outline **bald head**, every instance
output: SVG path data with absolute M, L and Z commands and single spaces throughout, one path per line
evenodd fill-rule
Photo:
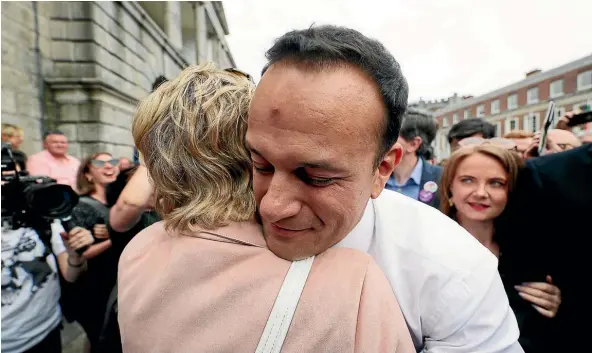
M 571 132 L 566 130 L 557 129 L 553 129 L 548 132 L 548 138 L 558 145 L 561 149 L 565 150 L 570 149 L 581 146 L 581 143 L 577 136 Z

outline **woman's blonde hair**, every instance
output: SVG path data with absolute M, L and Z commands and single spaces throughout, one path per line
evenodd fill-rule
M 451 192 L 451 188 L 457 169 L 461 162 L 468 157 L 477 153 L 493 158 L 500 163 L 508 175 L 508 191 L 512 192 L 516 184 L 518 173 L 523 163 L 521 158 L 516 152 L 499 147 L 492 144 L 484 144 L 461 147 L 452 154 L 443 170 L 440 185 L 440 210 L 448 216 L 454 219 L 456 210 L 450 202 L 452 196 Z
M 8 138 L 14 137 L 15 136 L 19 136 L 23 137 L 24 133 L 23 129 L 15 125 L 7 123 L 2 123 L 1 130 L 2 136 Z
M 77 173 L 76 182 L 76 190 L 79 195 L 89 195 L 93 193 L 96 189 L 94 182 L 89 181 L 85 174 L 90 173 L 90 166 L 93 160 L 102 155 L 113 156 L 109 153 L 105 152 L 100 152 L 91 155 L 82 160 Z
M 161 85 L 140 103 L 134 118 L 132 129 L 133 138 L 155 187 L 156 208 L 165 222 L 165 227 L 191 232 L 195 227 L 214 229 L 226 225 L 232 221 L 239 222 L 251 219 L 255 213 L 255 202 L 251 180 L 252 169 L 250 155 L 245 144 L 248 110 L 254 91 L 254 84 L 238 73 L 218 69 L 211 63 L 188 67 L 176 78 Z

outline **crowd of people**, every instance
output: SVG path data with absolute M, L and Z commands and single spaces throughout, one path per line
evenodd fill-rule
M 330 25 L 284 33 L 265 54 L 268 60 L 257 87 L 249 75 L 235 69 L 218 69 L 212 63 L 189 67 L 169 81 L 159 77 L 150 94 L 140 102 L 133 121 L 132 132 L 140 164 L 101 151 L 79 161 L 67 153 L 67 138 L 59 131 L 49 131 L 44 138 L 44 151 L 28 158 L 17 150 L 24 137 L 19 127 L 2 125 L 2 140 L 12 143 L 18 171 L 54 178 L 60 184 L 70 185 L 81 197 L 71 213 L 74 227 L 68 234 L 58 222 L 53 223 L 46 243 L 36 229 L 2 227 L 2 348 L 9 352 L 60 352 L 60 315 L 81 324 L 88 338 L 88 352 L 433 352 L 437 353 L 512 352 L 538 353 L 580 351 L 586 327 L 577 323 L 583 315 L 584 293 L 577 270 L 585 268 L 584 242 L 592 200 L 592 144 L 569 131 L 570 112 L 548 134 L 543 156 L 537 155 L 541 134 L 514 131 L 497 138 L 494 125 L 475 117 L 452 126 L 447 137 L 453 152 L 448 159 L 435 164 L 432 144 L 438 128 L 433 118 L 407 107 L 408 86 L 398 63 L 382 44 L 351 29 Z M 39 281 L 40 267 L 26 266 L 30 256 L 50 264 Z

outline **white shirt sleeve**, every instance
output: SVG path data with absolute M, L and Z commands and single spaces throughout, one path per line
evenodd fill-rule
M 63 253 L 67 251 L 60 233 L 65 231 L 60 221 L 56 219 L 51 225 L 52 234 L 51 239 L 52 252 L 56 257 Z
M 519 332 L 515 316 L 511 308 L 497 269 L 490 266 L 485 266 L 475 269 L 468 278 L 454 278 L 443 289 L 440 294 L 438 314 L 427 319 L 425 333 L 430 333 L 430 337 L 426 337 L 424 352 L 429 353 L 524 353 L 518 342 Z

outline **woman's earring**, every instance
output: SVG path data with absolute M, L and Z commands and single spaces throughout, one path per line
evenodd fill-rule
M 92 178 L 88 178 L 88 182 L 91 183 L 93 182 L 93 179 Z
M 454 206 L 452 205 L 454 204 L 452 199 L 449 199 L 448 202 L 450 207 Z

